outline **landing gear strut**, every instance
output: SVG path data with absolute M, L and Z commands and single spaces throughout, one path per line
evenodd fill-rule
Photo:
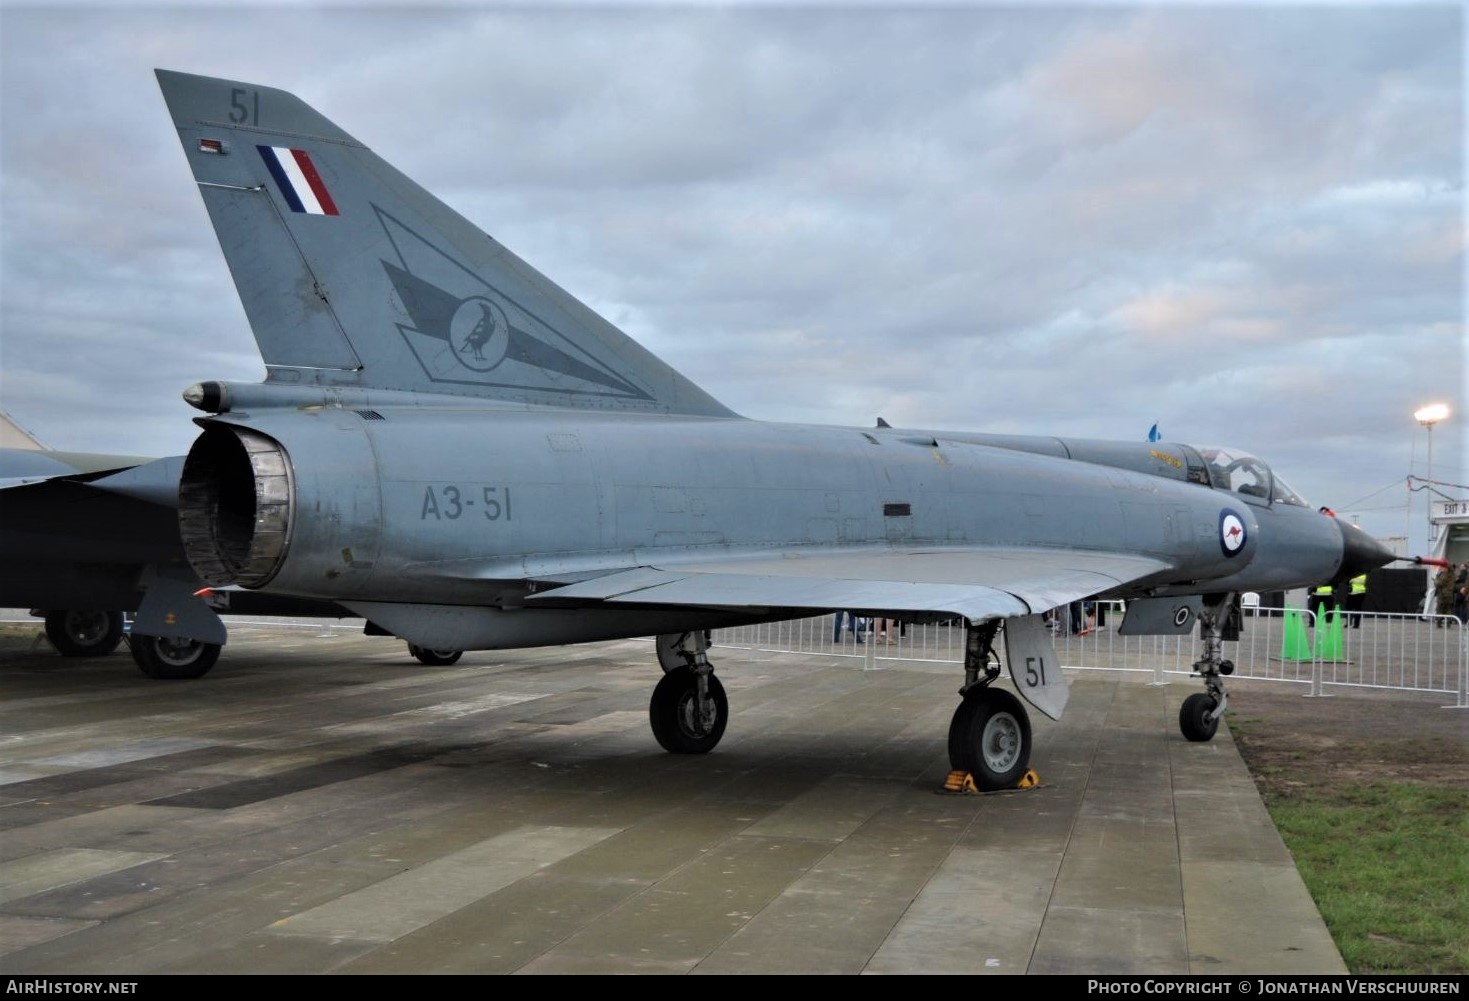
M 998 619 L 975 626 L 969 626 L 966 634 L 965 683 L 960 692 L 962 699 L 952 718 L 948 738 L 948 751 L 952 770 L 969 773 L 977 790 L 989 791 L 1016 787 L 1026 773 L 1031 749 L 1031 729 L 1028 715 L 1019 700 L 1008 691 L 990 686 L 1000 676 L 1000 666 L 992 645 L 1001 625 Z
M 1184 700 L 1179 713 L 1180 730 L 1186 739 L 1193 742 L 1206 742 L 1213 738 L 1227 706 L 1227 699 L 1222 678 L 1233 673 L 1235 665 L 1222 657 L 1222 645 L 1226 626 L 1233 611 L 1233 594 L 1206 595 L 1199 614 L 1203 651 L 1201 658 L 1193 664 L 1193 670 L 1205 681 L 1206 693 L 1194 693 Z
M 722 685 L 713 673 L 713 667 L 706 656 L 710 641 L 706 631 L 657 636 L 658 657 L 666 672 L 654 690 L 649 707 L 650 724 L 655 738 L 664 749 L 672 753 L 701 754 L 712 750 L 721 739 L 728 720 L 728 701 Z

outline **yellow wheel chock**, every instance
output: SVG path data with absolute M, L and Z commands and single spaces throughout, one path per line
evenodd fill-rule
M 943 786 L 943 791 L 949 793 L 961 793 L 984 794 L 977 788 L 972 774 L 961 770 L 953 770 L 948 773 Z M 1037 787 L 1040 782 L 1039 776 L 1035 770 L 1029 769 L 1019 778 L 1014 788 L 1018 791 Z M 1009 792 L 1015 790 L 997 790 L 994 792 Z
M 978 791 L 971 774 L 961 770 L 953 770 L 948 773 L 943 787 L 944 791 L 953 793 L 966 792 L 974 793 Z

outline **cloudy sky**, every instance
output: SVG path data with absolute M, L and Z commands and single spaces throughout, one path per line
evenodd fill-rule
M 1456 414 L 1433 431 L 1433 478 L 1466 484 L 1464 16 L 1459 4 L 993 6 L 592 4 L 535 9 L 498 5 L 29 6 L 0 0 L 0 406 L 52 448 L 161 455 L 185 452 L 196 430 L 179 391 L 199 379 L 259 380 L 264 370 L 151 71 L 163 67 L 281 87 L 306 100 L 738 412 L 760 419 L 869 426 L 880 414 L 893 425 L 1142 440 L 1155 421 L 1166 440 L 1232 444 L 1263 456 L 1305 497 L 1423 550 L 1423 494 L 1407 509 L 1406 476 L 1426 473 L 1427 434 L 1411 416 L 1425 402 L 1448 402 Z

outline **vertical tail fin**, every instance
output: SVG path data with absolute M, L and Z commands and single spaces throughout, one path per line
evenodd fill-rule
M 159 70 L 156 74 L 272 380 L 478 396 L 544 405 L 729 417 L 732 412 L 290 93 L 245 83 Z

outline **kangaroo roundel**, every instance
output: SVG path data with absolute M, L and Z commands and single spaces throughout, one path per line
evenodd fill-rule
M 1238 554 L 1244 547 L 1247 540 L 1247 532 L 1242 518 L 1235 512 L 1229 509 L 1225 509 L 1221 512 L 1219 525 L 1220 543 L 1223 554 L 1228 557 L 1232 557 Z

